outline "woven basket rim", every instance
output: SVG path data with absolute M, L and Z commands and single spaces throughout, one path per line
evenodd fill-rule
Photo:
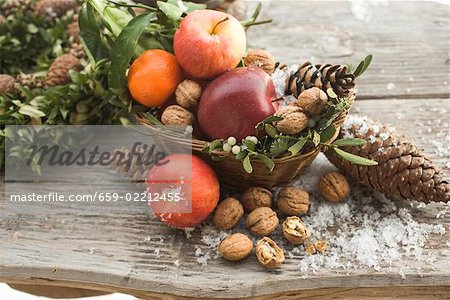
M 324 147 L 320 145 L 312 148 L 308 151 L 303 153 L 297 153 L 296 155 L 292 155 L 286 152 L 281 156 L 275 158 L 271 158 L 275 164 L 276 163 L 287 162 L 291 160 L 297 160 L 301 158 L 307 158 L 315 154 L 317 150 L 321 151 Z M 201 152 L 203 148 L 210 142 L 197 139 L 193 139 L 189 140 L 185 138 L 181 138 L 178 136 L 172 136 L 172 138 L 181 144 L 191 147 L 193 151 L 197 151 Z M 349 98 L 350 102 L 349 108 L 340 115 L 334 120 L 332 124 L 336 129 L 336 134 L 327 142 L 333 142 L 337 137 L 339 133 L 341 126 L 349 112 L 356 98 L 356 93 L 353 93 L 353 96 Z M 141 125 L 145 126 L 154 132 L 158 131 L 162 131 L 160 126 L 151 124 L 148 119 L 143 116 L 143 112 L 139 112 L 135 114 L 136 119 Z M 224 155 L 227 157 L 231 157 L 231 153 L 218 151 L 217 154 Z M 159 130 L 155 130 L 156 127 Z M 170 138 L 170 135 L 166 137 Z

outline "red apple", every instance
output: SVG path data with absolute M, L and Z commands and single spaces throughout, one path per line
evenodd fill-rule
M 220 190 L 219 183 L 215 173 L 212 168 L 198 157 L 187 154 L 173 154 L 168 156 L 150 169 L 147 176 L 147 186 L 148 204 L 157 218 L 169 225 L 176 228 L 192 228 L 199 224 L 208 217 L 215 208 L 218 202 Z M 179 201 L 175 200 L 179 197 Z M 190 207 L 188 202 L 191 202 Z
M 198 109 L 198 120 L 201 127 L 206 134 L 211 140 L 233 136 L 239 141 L 249 135 L 255 135 L 255 126 L 261 121 L 275 113 L 275 109 L 272 104 L 272 100 L 276 99 L 275 86 L 270 76 L 260 69 L 254 68 L 237 68 L 226 73 L 220 76 L 211 83 L 205 90 L 202 95 Z
M 188 75 L 202 79 L 214 78 L 228 70 L 236 67 L 244 55 L 246 50 L 246 37 L 244 29 L 240 22 L 232 16 L 222 12 L 211 10 L 198 10 L 190 13 L 183 19 L 174 36 L 174 48 L 175 54 L 179 63 Z

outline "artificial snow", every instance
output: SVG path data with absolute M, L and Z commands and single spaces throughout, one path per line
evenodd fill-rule
M 315 272 L 324 271 L 359 269 L 370 269 L 376 272 L 392 270 L 391 266 L 398 262 L 408 260 L 422 261 L 432 264 L 437 258 L 425 250 L 429 237 L 433 235 L 443 236 L 447 230 L 440 224 L 433 224 L 421 223 L 415 220 L 412 214 L 413 210 L 427 210 L 428 205 L 416 202 L 394 201 L 379 193 L 375 193 L 357 186 L 352 186 L 351 196 L 343 202 L 337 204 L 324 201 L 317 191 L 318 180 L 324 174 L 335 169 L 323 155 L 319 155 L 307 171 L 293 185 L 307 191 L 310 195 L 310 209 L 307 215 L 303 217 L 305 224 L 312 232 L 311 242 L 318 240 L 327 240 L 329 245 L 326 251 L 322 254 L 313 255 L 306 253 L 303 245 L 295 247 L 289 244 L 284 238 L 279 227 L 271 236 L 285 251 L 287 261 L 295 265 L 302 277 Z M 246 233 L 254 242 L 258 239 L 254 237 L 245 229 L 246 215 L 234 229 L 227 231 L 218 231 L 210 224 L 210 220 L 191 234 L 199 236 L 200 242 L 193 251 L 198 264 L 202 266 L 208 265 L 208 261 L 221 259 L 217 249 L 221 240 L 231 233 L 238 232 Z M 400 276 L 405 276 L 409 272 L 405 266 L 397 270 Z M 438 218 L 443 217 L 447 212 L 448 207 L 439 213 Z M 284 218 L 280 216 L 281 223 Z

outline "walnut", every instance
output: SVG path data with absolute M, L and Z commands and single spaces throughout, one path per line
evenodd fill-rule
M 314 254 L 316 253 L 316 249 L 314 245 L 312 244 L 307 244 L 305 247 L 305 252 L 306 252 L 310 254 Z
M 281 189 L 278 195 L 278 199 L 277 204 L 280 211 L 289 216 L 306 214 L 308 210 L 309 202 L 309 194 L 305 191 L 301 189 L 293 187 L 286 187 Z
M 294 135 L 299 133 L 308 126 L 308 119 L 307 115 L 303 112 L 301 108 L 296 106 L 285 106 L 278 110 L 275 115 L 283 118 L 283 120 L 279 121 L 275 124 L 276 128 L 281 132 L 288 135 Z
M 202 89 L 200 85 L 196 82 L 188 79 L 186 79 L 178 85 L 176 91 L 175 90 L 176 101 L 179 105 L 185 108 L 190 110 L 194 110 L 197 106 L 202 93 Z
M 271 239 L 266 236 L 257 242 L 256 247 L 256 256 L 259 263 L 266 268 L 273 269 L 278 267 L 284 262 L 285 258 L 283 250 Z
M 176 105 L 171 105 L 166 108 L 163 112 L 161 118 L 161 122 L 165 125 L 192 125 L 194 122 L 194 116 L 191 112 L 180 106 Z
M 242 217 L 244 213 L 243 205 L 236 199 L 231 197 L 222 201 L 217 207 L 214 215 L 213 222 L 216 228 L 220 230 L 226 230 L 230 229 L 236 225 Z
M 243 234 L 239 233 L 235 233 L 226 237 L 221 243 L 219 247 L 219 251 L 222 257 L 230 261 L 236 261 L 241 260 L 248 256 L 251 252 L 253 248 L 253 243 L 250 238 Z
M 340 202 L 350 194 L 350 186 L 345 176 L 338 172 L 331 172 L 326 174 L 320 179 L 318 187 L 320 194 L 329 201 L 334 203 Z
M 257 236 L 267 236 L 275 230 L 279 223 L 279 220 L 275 211 L 268 207 L 259 207 L 252 211 L 248 216 L 247 221 L 247 225 L 251 233 Z
M 319 252 L 322 253 L 326 250 L 328 243 L 326 240 L 322 240 L 320 241 L 316 241 L 314 245 L 315 249 Z
M 327 104 L 328 98 L 327 94 L 321 89 L 316 87 L 312 87 L 312 88 L 305 90 L 298 96 L 298 100 L 293 103 L 295 105 L 300 107 L 306 113 L 311 116 L 313 116 L 321 114 Z
M 310 230 L 305 227 L 302 221 L 299 217 L 293 216 L 294 217 L 289 217 L 283 222 L 282 227 L 282 232 L 285 237 L 291 244 L 296 245 L 304 244 L 308 240 L 311 235 Z
M 244 192 L 242 196 L 241 201 L 244 207 L 247 212 L 250 212 L 259 207 L 271 207 L 272 203 L 272 192 L 264 188 L 260 187 L 253 187 L 248 189 Z
M 254 67 L 262 69 L 262 70 L 270 75 L 274 72 L 276 63 L 274 58 L 270 52 L 263 50 L 250 50 L 244 60 L 244 65 L 248 67 Z

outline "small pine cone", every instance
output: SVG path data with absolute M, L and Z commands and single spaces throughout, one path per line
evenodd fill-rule
M 35 9 L 36 13 L 40 16 L 48 19 L 52 19 L 57 17 L 61 17 L 71 10 L 76 11 L 78 6 L 76 0 L 40 0 L 35 4 Z
M 70 82 L 69 70 L 73 70 L 80 71 L 82 68 L 79 59 L 72 55 L 68 54 L 64 54 L 55 59 L 55 60 L 51 65 L 48 71 L 46 79 L 46 85 L 51 86 L 62 85 L 66 84 Z
M 283 120 L 279 121 L 274 126 L 281 132 L 288 135 L 294 135 L 299 133 L 303 130 L 308 126 L 308 119 L 307 115 L 303 112 L 301 108 L 296 106 L 285 106 L 278 110 L 275 115 L 283 118 Z
M 0 94 L 14 92 L 15 88 L 15 85 L 16 81 L 14 77 L 9 75 L 4 74 L 0 74 Z
M 340 136 L 361 138 L 368 141 L 365 145 L 354 147 L 344 147 L 343 150 L 353 154 L 372 159 L 378 162 L 378 166 L 371 167 L 355 165 L 344 160 L 331 150 L 326 152 L 327 158 L 346 175 L 353 178 L 356 182 L 392 197 L 426 202 L 437 201 L 450 202 L 450 184 L 443 179 L 441 171 L 433 163 L 429 158 L 412 143 L 407 141 L 405 137 L 396 135 L 394 129 L 369 119 L 354 116 L 347 119 L 342 128 Z
M 66 30 L 69 36 L 71 41 L 74 43 L 80 43 L 79 33 L 79 29 L 78 20 L 76 19 L 74 19 L 74 21 L 67 25 Z
M 16 14 L 18 12 L 22 13 L 24 15 L 28 14 L 29 12 L 33 11 L 33 0 L 8 0 L 4 1 L 0 8 L 2 13 L 6 18 L 10 15 Z
M 18 91 L 20 86 L 21 87 L 27 88 L 31 90 L 38 88 L 42 88 L 44 85 L 43 80 L 39 77 L 34 74 L 28 74 L 20 73 L 20 74 L 16 76 L 16 83 L 15 87 Z
M 79 59 L 85 59 L 87 56 L 83 46 L 81 43 L 72 43 L 71 45 L 70 43 L 69 54 Z
M 116 170 L 119 174 L 128 179 L 132 183 L 139 187 L 145 187 L 145 182 L 147 175 L 148 171 L 151 167 L 145 165 L 145 151 L 141 147 L 137 147 L 135 153 L 132 153 L 132 149 L 123 147 L 115 150 L 113 157 L 114 159 L 111 163 L 111 167 Z M 132 157 L 131 161 L 128 157 Z
M 307 62 L 302 65 L 288 78 L 288 82 L 286 94 L 291 94 L 297 97 L 305 90 L 313 87 L 317 87 L 325 91 L 326 91 L 331 87 L 338 96 L 345 97 L 349 96 L 352 92 L 351 91 L 355 85 L 355 76 L 352 74 L 347 72 L 347 67 L 342 65 L 333 65 L 329 64 L 321 65 L 313 65 L 309 62 Z

